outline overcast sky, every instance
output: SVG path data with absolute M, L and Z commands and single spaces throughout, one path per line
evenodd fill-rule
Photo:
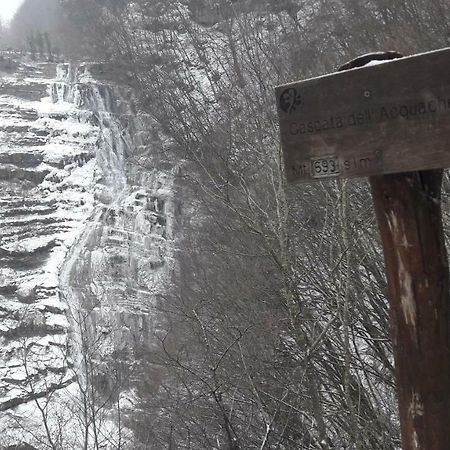
M 13 16 L 16 11 L 23 1 L 24 0 L 0 0 L 0 19 L 3 23 L 7 23 Z

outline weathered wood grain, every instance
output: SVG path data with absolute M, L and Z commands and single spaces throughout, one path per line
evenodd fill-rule
M 288 181 L 309 181 L 332 177 L 353 177 L 450 167 L 450 48 L 376 64 L 281 86 L 276 89 L 282 145 L 285 159 Z
M 374 176 L 369 178 L 384 251 L 389 291 L 391 334 L 393 344 L 397 390 L 402 436 L 403 450 L 448 450 L 450 443 L 450 366 L 449 313 L 450 302 L 448 262 L 442 225 L 440 198 L 442 170 L 433 170 L 408 173 Z

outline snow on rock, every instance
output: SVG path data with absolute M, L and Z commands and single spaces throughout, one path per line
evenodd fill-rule
M 67 306 L 59 293 L 59 271 L 69 249 L 79 237 L 94 209 L 94 187 L 100 175 L 100 170 L 95 161 L 96 145 L 100 135 L 100 128 L 88 120 L 94 114 L 78 110 L 75 105 L 67 102 L 53 103 L 49 96 L 50 79 L 47 74 L 56 70 L 56 64 L 28 66 L 21 64 L 20 77 L 1 77 L 0 114 L 0 364 L 0 430 L 8 430 L 17 419 L 16 408 L 38 398 L 44 398 L 56 389 L 64 388 L 73 379 L 67 354 L 69 325 L 66 311 Z
M 121 418 L 132 413 L 136 397 L 131 381 L 118 386 L 114 380 L 118 353 L 130 367 L 139 366 L 132 352 L 152 347 L 152 333 L 159 326 L 155 308 L 169 286 L 174 268 L 173 233 L 173 189 L 175 165 L 173 161 L 163 161 L 165 170 L 159 170 L 160 157 L 151 157 L 152 145 L 157 145 L 148 131 L 154 129 L 149 117 L 135 114 L 130 90 L 98 79 L 99 64 L 21 65 L 18 76 L 1 77 L 0 119 L 0 430 L 10 430 L 4 438 L 8 446 L 26 442 L 32 445 L 37 435 L 43 437 L 42 406 L 49 408 L 49 424 L 57 428 L 61 417 L 71 423 L 68 448 L 78 448 L 76 442 L 87 431 L 75 428 L 80 424 L 80 411 L 86 386 L 94 383 L 103 399 L 117 398 Z M 118 407 L 106 400 L 102 413 L 103 435 L 109 436 L 103 448 L 114 448 Z M 143 150 L 150 153 L 145 171 L 134 163 Z M 32 431 L 28 437 L 16 432 L 17 424 Z M 86 371 L 86 355 L 95 367 L 94 373 Z M 122 436 L 132 436 L 121 427 Z M 57 77 L 51 81 L 51 72 Z

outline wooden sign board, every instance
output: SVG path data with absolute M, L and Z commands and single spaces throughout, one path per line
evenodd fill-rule
M 312 181 L 327 178 L 344 178 L 450 167 L 450 48 L 389 61 L 280 86 L 276 90 L 282 146 L 285 160 L 288 181 Z

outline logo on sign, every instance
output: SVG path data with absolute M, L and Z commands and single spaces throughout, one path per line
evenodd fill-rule
M 303 103 L 302 98 L 295 88 L 291 87 L 286 89 L 281 93 L 279 102 L 281 110 L 288 114 L 295 112 L 299 106 Z

